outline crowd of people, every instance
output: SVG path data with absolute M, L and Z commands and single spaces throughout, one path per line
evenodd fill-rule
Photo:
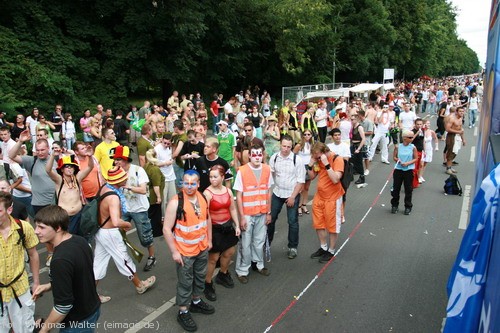
M 268 92 L 242 91 L 223 102 L 222 94 L 215 94 L 207 110 L 201 94 L 179 96 L 175 90 L 165 105 L 153 105 L 147 100 L 141 108 L 131 107 L 129 112 L 106 110 L 99 103 L 94 113 L 86 109 L 76 125 L 71 114 L 63 113 L 61 104 L 47 118 L 35 107 L 27 118 L 19 113 L 12 124 L 0 113 L 0 222 L 2 250 L 0 279 L 1 303 L 0 332 L 8 332 L 7 327 L 13 327 L 15 332 L 33 332 L 35 301 L 45 292 L 53 290 L 54 307 L 43 321 L 36 324 L 43 333 L 57 327 L 65 333 L 73 322 L 88 328 L 98 321 L 101 304 L 111 301 L 111 296 L 97 294 L 98 282 L 105 278 L 109 259 L 113 260 L 119 272 L 130 280 L 138 294 L 143 294 L 156 283 L 156 276 L 139 279 L 136 264 L 122 241 L 134 223 L 141 246 L 148 252 L 143 271 L 150 272 L 156 265 L 155 237 L 164 237 L 177 268 L 177 321 L 187 332 L 198 329 L 191 313 L 213 314 L 216 308 L 201 297 L 213 302 L 217 300 L 215 284 L 228 288 L 235 288 L 229 265 L 236 253 L 235 276 L 241 284 L 249 283 L 251 271 L 268 277 L 271 272 L 265 264 L 270 258 L 277 220 L 284 204 L 287 212 L 288 234 L 287 256 L 291 261 L 299 255 L 299 217 L 311 214 L 320 247 L 309 257 L 325 264 L 334 257 L 336 242 L 345 219 L 346 191 L 344 172 L 349 164 L 357 176 L 356 185 L 366 185 L 373 159 L 379 153 L 382 164 L 395 164 L 391 213 L 398 214 L 401 189 L 404 185 L 404 215 L 411 214 L 413 189 L 422 185 L 427 164 L 433 162 L 433 152 L 439 150 L 439 141 L 445 141 L 443 158 L 446 174 L 457 174 L 455 157 L 465 142 L 464 123 L 467 114 L 469 128 L 476 126 L 483 91 L 479 77 L 397 84 L 395 89 L 385 93 L 375 91 L 365 98 L 353 96 L 349 101 L 344 97 L 309 102 L 303 111 L 298 110 L 297 104 L 286 99 L 279 108 Z M 97 199 L 99 231 L 92 237 L 82 233 L 80 226 L 83 207 Z M 39 271 L 40 259 L 35 246 L 44 242 L 48 253 L 45 264 L 51 268 L 51 283 L 40 286 Z M 317 186 L 310 212 L 307 207 L 311 182 Z M 29 258 L 29 268 L 24 266 L 25 248 Z M 431 125 L 429 115 L 436 115 L 436 126 Z M 32 142 L 33 152 L 27 152 L 27 141 Z M 137 151 L 138 160 L 134 162 L 132 149 Z M 28 270 L 31 274 L 31 287 L 28 282 Z

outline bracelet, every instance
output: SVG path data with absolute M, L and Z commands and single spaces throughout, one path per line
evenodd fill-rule
M 326 167 L 325 168 L 327 171 L 331 169 L 331 168 L 330 164 L 328 164 L 324 166 Z

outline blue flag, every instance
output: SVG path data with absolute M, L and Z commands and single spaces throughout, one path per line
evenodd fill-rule
M 499 187 L 500 177 L 500 164 L 484 179 L 473 203 L 469 225 L 465 233 L 454 265 L 449 278 L 447 287 L 448 295 L 447 315 L 444 332 L 478 332 L 480 325 L 482 308 L 485 291 L 485 284 L 488 272 L 494 229 L 498 214 Z M 481 327 L 485 328 L 485 323 L 482 323 Z

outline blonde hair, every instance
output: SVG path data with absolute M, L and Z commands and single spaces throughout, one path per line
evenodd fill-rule
M 156 157 L 156 151 L 153 149 L 149 149 L 146 153 L 146 160 L 150 163 L 154 165 L 158 165 L 159 164 L 159 160 Z

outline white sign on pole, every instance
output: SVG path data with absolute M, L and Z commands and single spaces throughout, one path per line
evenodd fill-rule
M 383 81 L 385 82 L 387 80 L 394 80 L 394 69 L 392 68 L 387 68 L 385 69 L 384 70 L 384 74 Z

